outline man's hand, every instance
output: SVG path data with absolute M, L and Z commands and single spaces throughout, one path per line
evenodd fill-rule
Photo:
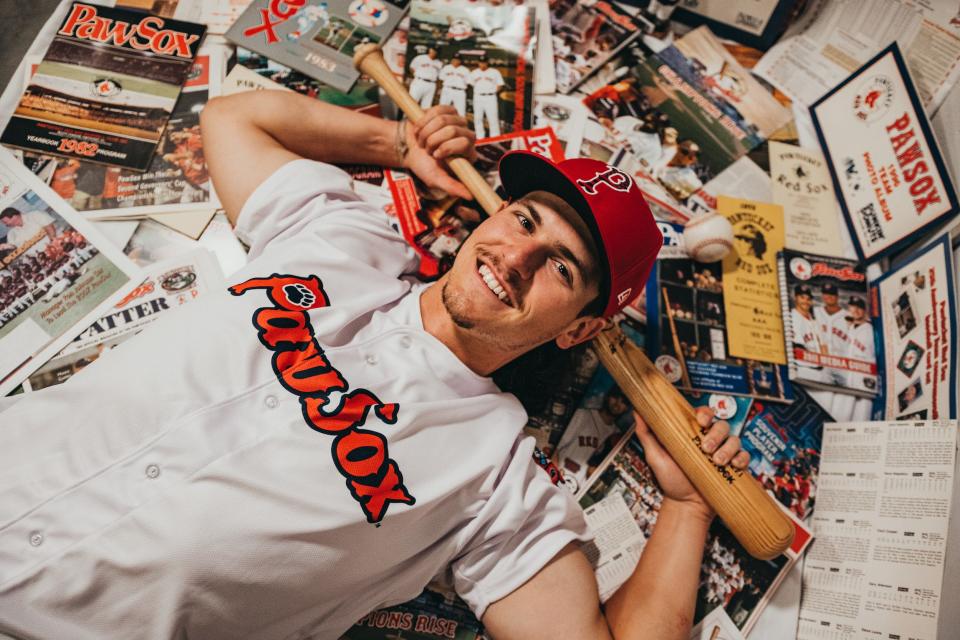
M 634 417 L 637 423 L 636 432 L 643 446 L 647 461 L 654 472 L 666 498 L 695 508 L 709 518 L 713 518 L 714 512 L 701 495 L 693 486 L 677 464 L 656 438 L 654 434 L 639 415 L 634 411 Z M 697 420 L 702 428 L 710 427 L 703 438 L 702 450 L 712 454 L 712 460 L 718 464 L 731 463 L 735 468 L 745 469 L 750 461 L 750 454 L 741 450 L 739 437 L 729 435 L 731 426 L 725 421 L 716 421 L 711 427 L 714 411 L 707 407 L 701 407 L 696 410 Z
M 475 142 L 475 133 L 467 127 L 467 121 L 450 105 L 431 107 L 417 125 L 408 122 L 406 138 L 409 149 L 403 165 L 417 175 L 428 187 L 441 190 L 450 195 L 472 200 L 472 194 L 464 185 L 449 174 L 443 161 L 446 157 L 461 156 L 472 162 L 476 159 Z

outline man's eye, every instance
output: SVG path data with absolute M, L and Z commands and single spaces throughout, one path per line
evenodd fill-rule
M 534 230 L 534 226 L 532 222 L 526 217 L 518 213 L 517 217 L 520 224 L 526 231 L 531 232 Z
M 566 265 L 561 262 L 556 262 L 556 267 L 561 276 L 569 283 L 571 280 L 570 272 Z

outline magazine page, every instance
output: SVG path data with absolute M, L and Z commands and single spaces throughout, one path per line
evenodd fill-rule
M 91 225 L 74 211 L 5 149 L 0 149 L 0 248 L 0 397 L 4 396 L 143 280 L 140 270 Z
M 134 217 L 178 211 L 191 211 L 206 207 L 215 209 L 219 203 L 212 189 L 203 151 L 200 130 L 200 113 L 209 98 L 219 94 L 223 62 L 220 50 L 213 49 L 198 54 L 146 172 L 108 166 L 90 161 L 24 152 L 23 157 L 25 165 L 39 175 L 45 175 L 49 185 L 73 207 L 90 219 Z
M 779 103 L 734 57 L 705 25 L 686 33 L 675 42 L 674 47 L 689 60 L 696 71 L 697 88 L 733 119 L 744 123 L 748 129 L 756 131 L 762 139 L 768 138 L 792 119 L 791 111 Z
M 607 466 L 596 473 L 594 479 L 580 499 L 588 525 L 595 538 L 581 547 L 595 569 L 602 602 L 608 599 L 632 573 L 656 524 L 663 497 L 652 470 L 646 463 L 643 447 L 634 435 L 610 460 Z M 715 519 L 709 530 L 703 553 L 700 582 L 693 624 L 699 623 L 709 612 L 718 607 L 724 608 L 735 625 L 746 635 L 776 588 L 803 553 L 811 538 L 810 532 L 791 514 L 796 528 L 794 543 L 784 554 L 768 561 L 757 560 L 748 554 L 719 519 Z
M 534 54 L 536 42 L 536 10 L 532 7 L 508 3 L 456 3 L 442 4 L 416 0 L 411 5 L 406 57 L 405 79 L 411 95 L 424 110 L 435 104 L 451 105 L 471 123 L 479 139 L 530 128 L 532 122 Z
M 251 0 L 116 0 L 115 7 L 148 12 L 161 16 L 202 23 L 207 26 L 207 33 L 211 35 L 223 35 L 249 6 Z
M 222 274 L 213 255 L 204 249 L 194 249 L 179 258 L 153 265 L 147 272 L 147 278 L 136 288 L 112 307 L 109 312 L 95 321 L 55 356 L 36 371 L 24 382 L 24 391 L 35 391 L 64 382 L 109 350 L 132 337 L 158 318 L 215 290 L 223 289 L 224 284 Z
M 871 316 L 879 323 L 878 360 L 883 363 L 883 383 L 875 419 L 912 420 L 928 420 L 948 419 L 956 416 L 957 327 L 953 256 L 949 236 L 943 235 L 907 261 L 871 284 Z
M 956 421 L 919 421 L 915 422 L 875 422 L 827 424 L 824 431 L 818 508 L 811 521 L 816 537 L 805 560 L 798 640 L 898 638 L 936 640 L 940 606 L 956 604 L 942 589 L 957 440 Z
M 0 139 L 2 143 L 24 149 L 88 160 L 143 171 L 148 168 L 200 47 L 205 28 L 197 24 L 148 16 L 138 12 L 94 6 L 74 2 L 21 98 Z M 142 33 L 155 34 L 149 38 Z
M 717 198 L 721 195 L 734 195 L 738 197 L 761 202 L 777 202 L 772 196 L 770 176 L 749 157 L 745 156 L 740 158 L 691 195 L 687 202 L 687 209 L 694 215 L 701 215 L 714 212 L 717 208 Z
M 696 87 L 704 85 L 699 65 L 671 46 L 654 55 L 649 54 L 639 45 L 631 45 L 606 64 L 597 75 L 607 81 L 584 98 L 584 102 L 602 126 L 606 137 L 601 145 L 612 149 L 610 156 L 597 158 L 610 162 L 636 178 L 646 197 L 669 204 L 670 200 L 685 204 L 690 196 L 761 141 L 759 133 L 726 106 L 722 109 Z
M 601 0 L 558 0 L 551 3 L 551 26 L 557 91 L 568 94 L 577 87 L 624 46 L 639 36 L 642 31 L 631 15 L 614 3 Z
M 863 265 L 855 261 L 795 251 L 783 250 L 778 260 L 782 304 L 791 380 L 804 383 L 814 388 L 836 390 L 869 397 L 877 396 L 880 384 L 875 347 L 875 328 L 870 319 L 868 307 L 868 288 Z
M 578 97 L 559 95 L 539 96 L 535 97 L 533 120 L 535 129 L 547 126 L 552 128 L 559 141 L 564 153 L 565 158 L 577 158 L 579 154 L 588 117 L 589 111 Z
M 402 17 L 406 4 L 405 0 L 394 3 L 378 0 L 363 2 L 352 2 L 348 0 L 326 0 L 319 2 L 280 3 L 274 0 L 254 0 L 226 33 L 227 39 L 239 46 L 256 52 L 299 71 L 341 91 L 349 91 L 360 75 L 353 65 L 352 57 L 357 47 L 367 43 L 379 44 L 388 38 Z
M 957 8 L 946 2 L 929 2 L 922 0 L 839 0 L 824 3 L 808 28 L 799 35 L 782 40 L 769 50 L 754 68 L 754 72 L 798 103 L 809 106 L 884 47 L 896 41 L 904 52 L 907 66 L 917 81 L 917 88 L 925 106 L 931 114 L 936 111 L 960 75 L 960 21 L 957 17 Z

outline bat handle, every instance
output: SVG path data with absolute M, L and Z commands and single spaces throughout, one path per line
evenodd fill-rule
M 374 80 L 399 107 L 411 122 L 418 123 L 424 115 L 424 111 L 403 85 L 388 67 L 379 47 L 374 44 L 365 44 L 357 48 L 354 55 L 354 64 L 356 68 Z M 445 162 L 450 169 L 474 196 L 478 204 L 489 214 L 495 213 L 501 206 L 502 200 L 468 160 L 462 157 L 450 157 Z

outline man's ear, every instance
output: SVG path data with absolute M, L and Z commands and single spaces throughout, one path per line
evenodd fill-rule
M 562 349 L 567 349 L 592 339 L 601 332 L 607 323 L 607 319 L 600 317 L 580 317 L 570 324 L 555 340 L 558 347 Z

